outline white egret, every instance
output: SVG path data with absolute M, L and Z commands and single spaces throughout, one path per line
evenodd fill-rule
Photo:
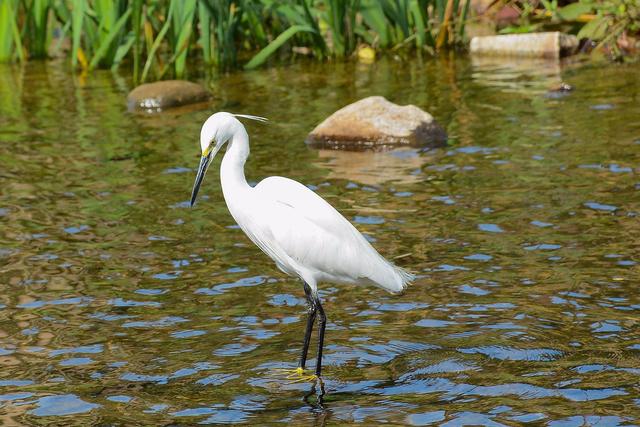
M 244 233 L 264 252 L 273 259 L 280 270 L 289 275 L 298 277 L 304 282 L 304 290 L 309 307 L 302 351 L 297 372 L 302 375 L 305 367 L 310 339 L 316 315 L 319 321 L 318 347 L 315 375 L 320 378 L 322 365 L 322 356 L 326 317 L 318 295 L 318 283 L 323 282 L 341 284 L 374 285 L 393 293 L 401 292 L 415 276 L 384 259 L 348 220 L 312 190 L 294 180 L 277 176 L 265 178 L 253 188 L 247 183 L 244 173 L 244 166 L 249 154 L 249 137 L 244 127 L 237 117 L 266 121 L 259 117 L 219 112 L 209 117 L 203 125 L 200 136 L 202 155 L 192 193 L 190 205 L 194 205 L 198 192 L 211 161 L 226 142 L 228 146 L 221 164 L 220 175 L 223 194 L 229 211 Z

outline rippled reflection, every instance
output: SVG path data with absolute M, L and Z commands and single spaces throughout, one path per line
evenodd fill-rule
M 126 113 L 127 81 L 108 72 L 96 72 L 84 80 L 71 76 L 65 65 L 52 62 L 0 67 L 0 222 L 0 423 L 10 425 L 177 425 L 230 423 L 263 424 L 514 425 L 532 423 L 554 426 L 635 425 L 640 419 L 637 279 L 638 275 L 640 138 L 638 65 L 533 68 L 523 62 L 512 66 L 440 59 L 399 63 L 384 60 L 368 66 L 345 64 L 300 64 L 216 77 L 212 82 L 217 95 L 210 107 L 270 117 L 270 126 L 248 124 L 253 143 L 247 174 L 250 181 L 276 174 L 296 178 L 326 197 L 350 219 L 381 252 L 418 273 L 418 281 L 402 296 L 390 296 L 376 289 L 325 286 L 320 290 L 328 315 L 324 396 L 318 385 L 291 382 L 277 369 L 295 367 L 304 328 L 305 302 L 300 283 L 281 274 L 243 235 L 226 211 L 217 179 L 209 180 L 198 209 L 188 209 L 200 124 L 210 112 L 185 110 L 154 117 Z M 374 93 L 423 107 L 447 127 L 451 139 L 447 148 L 369 153 L 326 152 L 308 149 L 303 141 L 310 128 L 343 104 Z M 576 89 L 561 96 L 548 96 L 548 84 L 563 80 Z
M 422 154 L 418 149 L 397 149 L 388 151 L 352 151 L 330 150 L 318 150 L 318 154 L 321 161 L 320 165 L 331 170 L 326 179 L 345 179 L 365 185 L 375 185 L 387 183 L 391 181 L 400 184 L 405 184 L 419 182 L 423 179 L 418 172 L 429 160 L 428 156 Z

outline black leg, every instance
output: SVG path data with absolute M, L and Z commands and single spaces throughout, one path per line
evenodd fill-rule
M 308 284 L 305 281 L 304 285 L 304 289 L 308 304 L 308 315 L 306 328 L 302 352 L 301 354 L 299 366 L 304 370 L 306 362 L 308 351 L 313 325 L 315 321 L 317 309 L 316 303 L 312 295 L 312 291 Z
M 326 317 L 325 313 L 318 296 L 314 295 L 315 304 L 319 315 L 319 326 L 318 347 L 316 367 L 316 376 L 320 377 L 321 374 L 322 362 L 323 345 L 326 323 Z

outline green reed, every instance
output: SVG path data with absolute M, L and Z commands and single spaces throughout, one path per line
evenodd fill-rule
M 21 61 L 23 58 L 23 49 L 21 43 L 21 39 L 16 20 L 16 12 L 18 5 L 18 0 L 4 0 L 0 2 L 0 61 L 6 62 L 12 60 L 14 56 L 19 58 Z
M 199 57 L 209 66 L 221 69 L 243 66 L 248 69 L 261 66 L 276 54 L 304 53 L 319 59 L 351 56 L 363 45 L 378 50 L 418 49 L 433 53 L 440 49 L 458 45 L 464 40 L 464 26 L 470 0 L 0 0 L 0 61 L 22 60 L 26 58 L 44 58 L 51 54 L 59 54 L 64 47 L 73 67 L 88 70 L 95 68 L 116 68 L 124 64 L 130 65 L 135 82 L 159 79 L 169 75 L 181 78 L 188 73 L 189 58 Z

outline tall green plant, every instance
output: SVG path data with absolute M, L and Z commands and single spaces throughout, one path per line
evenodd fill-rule
M 367 44 L 375 49 L 404 49 L 415 48 L 433 52 L 438 47 L 457 43 L 462 37 L 469 0 L 408 0 L 0 0 L 0 60 L 6 61 L 21 57 L 23 52 L 28 52 L 30 57 L 45 57 L 50 47 L 53 33 L 60 35 L 54 46 L 63 47 L 62 38 L 69 38 L 71 42 L 70 54 L 72 66 L 86 69 L 116 67 L 124 63 L 130 64 L 135 82 L 164 77 L 168 73 L 181 78 L 187 73 L 187 65 L 194 52 L 201 55 L 205 63 L 224 69 L 235 67 L 247 57 L 246 68 L 254 68 L 263 64 L 277 52 L 291 50 L 321 59 L 328 56 L 345 57 L 352 55 L 361 44 Z
M 502 32 L 514 32 L 533 28 L 543 30 L 546 26 L 556 27 L 560 25 L 568 26 L 568 30 L 574 32 L 579 39 L 587 39 L 596 43 L 594 51 L 598 52 L 604 49 L 614 58 L 618 59 L 622 57 L 626 36 L 640 36 L 640 0 L 577 0 L 561 7 L 556 0 L 542 0 L 538 9 L 526 3 L 514 2 L 524 10 L 519 25 L 515 27 L 508 27 Z
M 133 9 L 132 14 L 133 28 L 131 36 L 133 39 L 132 43 L 133 49 L 133 79 L 135 84 L 139 83 L 141 58 L 142 52 L 141 53 L 142 42 L 143 16 L 142 12 L 143 10 L 144 0 L 134 0 L 132 5 Z M 119 60 L 115 64 L 119 64 Z M 123 54 L 120 60 L 124 57 Z
M 316 31 L 311 27 L 298 25 L 294 25 L 282 33 L 274 40 L 251 59 L 244 67 L 246 69 L 252 69 L 261 65 L 278 49 L 290 39 L 299 33 L 306 32 L 314 33 Z
M 0 3 L 0 62 L 6 62 L 12 60 L 15 52 L 21 61 L 23 58 L 23 50 L 20 35 L 16 21 L 17 15 L 18 0 L 2 0 Z
M 185 75 L 187 54 L 188 54 L 193 25 L 193 19 L 195 15 L 197 4 L 196 0 L 170 0 L 175 4 L 172 15 L 168 17 L 172 22 L 172 36 L 170 40 L 172 55 L 169 63 L 174 63 L 176 77 L 180 78 Z
M 242 11 L 241 3 L 233 0 L 199 0 L 200 4 L 200 16 L 206 16 L 205 21 L 201 21 L 203 25 L 207 24 L 206 32 L 208 37 L 207 48 L 209 50 L 204 53 L 205 59 L 215 64 L 224 69 L 237 65 L 237 55 L 236 38 L 238 35 L 239 26 L 241 25 Z
M 325 18 L 330 30 L 330 39 L 334 54 L 340 57 L 343 57 L 351 53 L 355 49 L 356 43 L 356 16 L 359 11 L 360 0 L 327 0 L 325 5 L 326 9 L 326 14 Z
M 146 81 L 146 78 L 156 57 L 156 53 L 160 47 L 165 36 L 169 30 L 171 24 L 171 20 L 166 19 L 158 33 L 153 42 L 149 44 L 147 51 L 147 56 L 140 80 L 142 82 Z M 171 1 L 167 15 L 170 16 L 172 15 L 175 3 Z M 146 28 L 151 28 L 151 24 L 149 22 Z M 151 38 L 150 31 L 153 30 L 149 30 L 149 39 Z
M 80 45 L 83 28 L 82 29 L 83 24 L 85 4 L 85 0 L 72 0 L 72 9 L 70 13 L 71 18 L 72 38 L 72 49 L 71 53 L 72 57 L 72 63 L 73 67 L 76 67 L 81 55 L 81 49 Z
M 285 24 L 285 29 L 281 31 L 278 35 L 244 65 L 244 69 L 252 69 L 262 65 L 278 50 L 287 43 L 298 43 L 304 46 L 309 46 L 314 55 L 319 58 L 324 58 L 327 54 L 327 45 L 321 33 L 318 14 L 320 13 L 313 14 L 310 4 L 310 0 L 297 0 L 296 2 L 273 4 L 273 8 L 266 8 L 269 12 L 273 14 L 272 19 Z M 270 29 L 272 33 L 280 27 L 273 21 Z M 270 30 L 266 28 L 264 30 L 265 34 Z M 286 24 L 292 25 L 286 29 Z
M 30 2 L 25 2 L 26 9 L 25 14 L 26 18 L 23 33 L 24 43 L 28 51 L 31 58 L 45 58 L 48 54 L 48 48 L 50 36 L 49 32 L 49 14 L 52 4 L 52 0 L 33 0 Z
M 623 55 L 617 41 L 627 33 L 637 35 L 640 31 L 640 3 L 636 0 L 610 0 L 597 3 L 582 1 L 574 4 L 574 10 L 569 11 L 567 6 L 558 11 L 560 16 L 569 19 L 573 17 L 571 13 L 577 18 L 589 13 L 595 13 L 595 17 L 582 26 L 577 35 L 578 38 L 590 39 L 598 43 L 596 48 L 608 48 L 614 57 L 619 58 Z
M 91 57 L 88 68 L 92 69 L 99 65 L 106 67 L 110 67 L 114 64 L 119 48 L 130 44 L 123 44 L 124 39 L 126 32 L 126 26 L 133 10 L 132 8 L 126 8 L 123 0 L 118 1 L 106 0 L 97 0 L 95 4 L 95 20 L 97 24 L 96 32 L 87 33 L 95 38 L 92 45 L 95 49 Z

